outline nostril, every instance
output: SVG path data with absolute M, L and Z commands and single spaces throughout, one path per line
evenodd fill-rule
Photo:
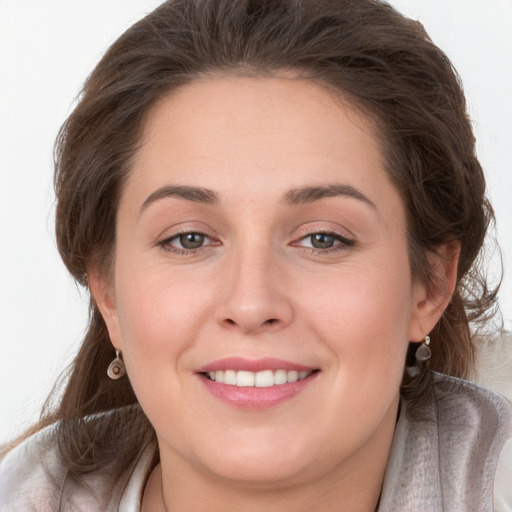
M 261 327 L 268 326 L 272 326 L 277 323 L 279 323 L 279 320 L 275 318 L 270 318 L 270 319 L 263 321 L 264 322 L 258 325 Z M 236 321 L 231 318 L 225 318 L 224 321 L 225 325 L 231 326 L 231 327 L 239 325 Z
M 265 307 L 269 305 L 265 302 L 263 306 L 253 307 L 244 307 L 240 305 L 233 307 L 220 307 L 216 319 L 223 328 L 232 331 L 239 330 L 247 334 L 253 334 L 261 331 L 269 332 L 278 330 L 288 325 L 292 315 L 288 311 L 284 310 L 282 315 L 280 315 L 281 311 L 272 311 L 269 309 L 279 309 L 283 310 L 283 308 L 277 308 Z

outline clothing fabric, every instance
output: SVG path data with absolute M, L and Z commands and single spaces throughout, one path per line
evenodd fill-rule
M 436 374 L 434 385 L 430 388 L 423 404 L 400 415 L 395 432 L 384 480 L 379 512 L 394 512 L 398 511 L 415 512 L 512 512 L 512 497 L 509 492 L 512 482 L 511 405 L 505 398 L 489 390 L 466 381 Z
M 379 508 L 379 512 L 512 512 L 512 415 L 510 403 L 503 397 L 485 388 L 462 380 L 436 374 L 433 383 L 420 406 L 410 407 L 403 400 L 388 461 Z M 143 488 L 150 470 L 153 457 L 152 449 L 142 450 L 134 463 L 117 482 L 113 490 L 108 490 L 109 474 L 108 467 L 91 474 L 78 483 L 71 482 L 67 470 L 59 464 L 55 426 L 51 426 L 32 436 L 8 454 L 0 463 L 0 512 L 90 512 L 95 511 L 118 512 L 136 512 L 140 510 Z

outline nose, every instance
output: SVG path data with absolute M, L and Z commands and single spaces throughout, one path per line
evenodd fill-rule
M 258 249 L 253 247 L 233 254 L 226 263 L 226 271 L 221 278 L 223 282 L 223 293 L 217 308 L 217 320 L 222 326 L 231 330 L 238 330 L 245 334 L 256 334 L 262 332 L 277 331 L 289 325 L 293 317 L 293 308 L 285 282 L 286 277 L 268 248 L 262 248 Z

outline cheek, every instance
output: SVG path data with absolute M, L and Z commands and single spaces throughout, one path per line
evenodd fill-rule
M 139 276 L 131 273 L 131 278 L 117 288 L 117 308 L 119 316 L 120 328 L 125 349 L 141 351 L 143 349 L 145 356 L 164 348 L 168 350 L 174 348 L 191 337 L 195 323 L 192 317 L 197 311 L 194 305 L 197 294 L 193 287 L 189 286 L 187 290 L 180 289 L 179 285 L 175 283 L 168 285 L 161 279 L 155 279 L 147 275 Z
M 323 279 L 317 279 L 314 288 L 309 287 L 309 292 L 304 295 L 301 302 L 307 306 L 321 325 L 335 327 L 343 332 L 350 328 L 351 333 L 359 332 L 358 338 L 365 338 L 364 345 L 371 346 L 379 341 L 369 333 L 381 333 L 384 338 L 403 339 L 406 334 L 412 306 L 412 287 L 410 278 L 400 269 L 391 265 L 384 267 L 364 265 L 364 268 L 359 266 L 345 267 L 338 275 Z M 362 335 L 368 332 L 368 336 Z
M 195 336 L 194 329 L 195 323 L 191 317 L 194 309 L 187 295 L 166 287 L 162 279 L 156 279 L 142 269 L 132 271 L 125 275 L 120 268 L 118 284 L 116 288 L 119 320 L 123 356 L 129 378 L 139 402 L 153 423 L 162 415 L 162 400 L 173 405 L 174 409 L 182 408 L 182 392 L 180 375 L 184 372 L 182 355 L 193 344 Z
M 156 367 L 166 364 L 176 368 L 178 359 L 176 355 L 182 351 L 193 341 L 198 311 L 197 306 L 201 296 L 198 285 L 193 281 L 184 286 L 175 276 L 171 277 L 164 268 L 149 265 L 141 258 L 120 260 L 116 264 L 116 302 L 122 345 L 123 354 L 128 367 L 132 366 L 135 373 L 143 367 Z
M 383 382 L 390 383 L 390 390 L 396 391 L 400 384 L 408 341 L 408 333 L 412 307 L 412 286 L 408 271 L 408 258 L 399 258 L 395 265 L 392 261 L 385 265 L 366 265 L 364 269 L 359 267 L 347 268 L 335 279 L 327 280 L 311 294 L 302 300 L 310 300 L 308 328 L 316 333 L 319 338 L 325 340 L 331 352 L 332 358 L 339 365 L 337 375 L 343 382 L 339 388 L 355 390 L 362 384 L 369 387 L 369 392 L 376 391 Z

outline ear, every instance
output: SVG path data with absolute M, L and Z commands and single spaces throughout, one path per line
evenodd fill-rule
M 431 266 L 432 272 L 431 281 L 427 284 L 418 282 L 414 283 L 413 300 L 413 308 L 409 330 L 409 341 L 422 341 L 431 331 L 437 323 L 450 302 L 457 283 L 457 274 L 460 251 L 460 241 L 454 240 L 440 246 L 434 252 L 428 253 L 427 257 Z
M 112 344 L 116 350 L 122 350 L 119 319 L 116 304 L 114 288 L 113 282 L 109 279 L 107 280 L 102 277 L 99 271 L 94 270 L 88 273 L 88 281 L 90 292 L 106 324 Z

